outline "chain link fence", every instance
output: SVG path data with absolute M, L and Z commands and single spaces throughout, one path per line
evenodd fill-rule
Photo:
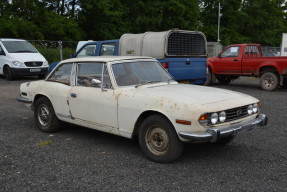
M 43 56 L 47 59 L 49 63 L 51 63 L 65 59 L 67 59 L 71 57 L 71 55 L 75 53 L 78 41 L 59 41 L 41 40 L 29 40 L 29 42 L 33 44 Z

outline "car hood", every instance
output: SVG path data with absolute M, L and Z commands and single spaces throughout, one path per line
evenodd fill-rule
M 39 53 L 9 53 L 10 58 L 14 61 L 19 61 L 23 63 L 25 62 L 34 61 L 40 61 L 44 62 L 47 60 Z
M 168 84 L 164 85 L 160 84 L 158 85 L 154 85 L 146 87 L 137 87 L 134 91 L 139 93 L 144 94 L 148 97 L 165 98 L 165 99 L 179 102 L 183 102 L 189 104 L 206 105 L 214 103 L 228 103 L 232 102 L 233 104 L 238 106 L 245 105 L 258 102 L 256 98 L 240 93 L 228 90 L 222 89 L 203 86 L 192 85 L 178 84 Z

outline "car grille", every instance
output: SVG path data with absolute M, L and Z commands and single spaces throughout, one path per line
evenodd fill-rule
M 169 56 L 205 56 L 206 54 L 206 50 L 205 39 L 203 35 L 195 33 L 180 33 L 174 32 L 169 35 L 168 40 L 168 45 L 167 52 Z
M 28 67 L 37 67 L 42 66 L 43 62 L 24 62 L 24 64 Z
M 227 110 L 226 111 L 226 120 L 225 122 L 236 120 L 244 117 L 248 116 L 248 114 L 247 110 L 248 106 L 244 106 L 240 107 Z

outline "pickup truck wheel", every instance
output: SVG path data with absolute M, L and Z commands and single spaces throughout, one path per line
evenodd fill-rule
M 273 72 L 267 72 L 263 74 L 260 79 L 261 88 L 264 90 L 271 91 L 275 90 L 279 85 L 279 79 L 278 75 L 277 75 Z
M 231 142 L 235 137 L 236 136 L 230 136 L 228 137 L 222 138 L 218 141 L 213 144 L 217 145 L 225 145 Z
M 14 77 L 12 73 L 11 68 L 8 66 L 7 65 L 4 69 L 4 75 L 7 81 L 8 80 L 10 81 L 14 79 Z
M 227 76 L 217 76 L 216 78 L 220 84 L 229 84 L 231 82 L 231 78 L 230 78 Z
M 156 162 L 163 163 L 169 163 L 174 161 L 182 154 L 184 144 L 180 141 L 176 133 L 172 124 L 164 117 L 160 115 L 152 115 L 144 120 L 140 127 L 139 134 L 139 144 L 145 156 L 149 159 Z
M 52 105 L 48 99 L 44 97 L 41 97 L 36 101 L 35 106 L 34 114 L 36 123 L 38 128 L 43 132 L 49 133 L 54 132 L 58 130 L 60 126 L 60 121 L 56 116 Z
M 208 72 L 207 79 L 204 84 L 206 86 L 213 84 L 212 83 L 212 81 L 214 74 L 212 73 L 213 72 L 208 69 Z

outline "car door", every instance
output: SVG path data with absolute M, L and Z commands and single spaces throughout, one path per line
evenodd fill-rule
M 214 60 L 215 70 L 216 70 L 215 73 L 220 74 L 239 74 L 242 72 L 241 69 L 241 58 L 239 57 L 240 47 L 241 46 L 232 46 L 228 48 L 222 53 Z
M 73 67 L 73 63 L 64 63 L 60 65 L 59 65 L 48 78 L 46 83 L 45 86 L 45 90 L 50 94 L 48 94 L 51 101 L 53 105 L 56 115 L 63 118 L 71 118 L 71 116 L 68 104 L 68 99 L 67 95 L 69 94 L 72 87 L 71 84 L 71 79 Z
M 78 63 L 77 66 L 76 85 L 71 90 L 69 96 L 69 100 L 70 110 L 73 118 L 79 121 L 90 124 L 94 128 L 106 131 L 114 129 L 118 129 L 117 112 L 117 100 L 115 96 L 112 88 L 110 79 L 108 71 L 104 63 L 98 63 L 92 62 L 90 63 Z M 104 75 L 102 79 L 102 74 Z

